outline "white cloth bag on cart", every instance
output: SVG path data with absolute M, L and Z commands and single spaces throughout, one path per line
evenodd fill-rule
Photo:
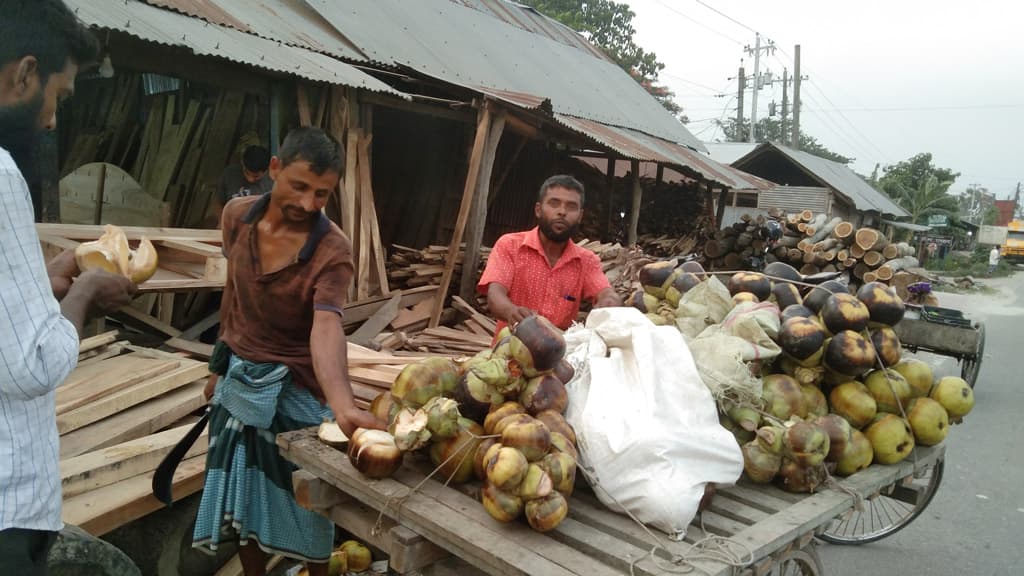
M 582 466 L 596 486 L 595 493 L 606 506 L 621 513 L 623 506 L 641 521 L 667 533 L 674 539 L 682 539 L 695 514 L 707 483 L 733 484 L 743 471 L 743 457 L 733 435 L 719 424 L 716 404 L 699 375 L 688 347 L 676 327 L 655 325 L 636 309 L 625 307 L 593 309 L 584 326 L 573 327 L 566 334 L 567 358 L 576 369 L 576 375 L 568 385 L 569 403 L 567 418 L 577 436 Z

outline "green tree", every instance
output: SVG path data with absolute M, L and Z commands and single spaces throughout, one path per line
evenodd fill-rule
M 658 85 L 658 76 L 664 66 L 653 52 L 647 52 L 633 41 L 635 30 L 632 24 L 635 14 L 626 3 L 620 3 L 609 0 L 519 0 L 523 3 L 581 33 L 592 43 L 600 48 L 667 109 L 684 123 L 688 121 L 682 113 L 682 107 L 674 101 L 674 93 L 663 85 Z
M 932 162 L 932 153 L 920 153 L 907 160 L 883 167 L 882 176 L 878 181 L 879 187 L 893 198 L 897 198 L 897 184 L 901 185 L 906 189 L 919 189 L 931 176 L 935 176 L 938 182 L 948 182 L 952 183 L 958 178 L 960 174 L 949 169 L 936 167 Z
M 892 186 L 892 197 L 898 204 L 910 213 L 910 222 L 920 224 L 926 224 L 927 217 L 933 214 L 951 216 L 955 221 L 959 208 L 958 199 L 948 193 L 949 187 L 953 184 L 952 180 L 941 181 L 935 174 L 931 174 L 915 189 L 901 182 L 895 182 Z
M 809 135 L 805 132 L 800 132 L 800 150 L 816 156 L 847 165 L 853 162 L 854 158 L 844 156 L 829 149 L 817 141 L 815 137 Z M 758 120 L 758 130 L 755 138 L 757 142 L 774 142 L 779 143 L 788 142 L 791 136 L 783 128 L 782 121 L 771 118 L 763 118 Z M 749 129 L 750 125 L 748 120 L 744 120 L 743 125 L 738 125 L 734 118 L 720 124 L 727 140 L 731 142 L 748 142 Z

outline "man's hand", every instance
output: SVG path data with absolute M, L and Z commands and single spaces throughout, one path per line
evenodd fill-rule
M 594 302 L 594 308 L 613 307 L 620 307 L 624 305 L 617 293 L 613 288 L 609 287 L 604 289 L 600 292 L 598 294 Z
M 529 308 L 520 306 L 516 306 L 513 304 L 507 308 L 505 313 L 503 314 L 506 321 L 510 326 L 514 325 L 530 316 L 536 315 L 537 312 Z
M 47 263 L 47 274 L 51 283 L 51 287 L 55 297 L 59 300 L 64 298 L 71 287 L 72 281 L 80 272 L 74 257 L 74 250 L 67 249 Z
M 78 333 L 82 334 L 85 321 L 89 315 L 102 315 L 128 305 L 136 291 L 136 286 L 126 277 L 100 270 L 91 270 L 81 274 L 68 289 L 67 294 L 61 302 L 61 310 L 63 315 L 74 324 Z
M 215 374 L 211 374 L 208 379 L 203 392 L 205 399 L 209 402 L 214 394 L 216 385 L 219 379 L 219 375 Z
M 339 412 L 335 412 L 335 418 L 340 428 L 345 432 L 346 436 L 351 437 L 357 428 L 384 430 L 386 429 L 386 423 L 380 420 L 368 412 L 355 408 Z
M 74 283 L 69 293 L 73 291 L 83 290 L 87 294 L 91 312 L 97 314 L 106 314 L 117 310 L 129 304 L 137 290 L 136 285 L 127 278 L 121 275 L 95 269 L 81 274 Z

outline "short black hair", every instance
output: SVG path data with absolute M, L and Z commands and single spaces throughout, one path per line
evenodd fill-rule
M 543 182 L 540 188 L 538 196 L 538 202 L 543 202 L 547 192 L 550 188 L 557 187 L 564 188 L 578 192 L 580 196 L 580 204 L 583 205 L 585 200 L 585 193 L 583 184 L 571 175 L 559 174 L 550 177 Z
M 242 163 L 245 169 L 254 172 L 265 172 L 269 166 L 271 155 L 269 150 L 261 146 L 249 146 L 243 151 L 242 158 Z
M 52 74 L 62 71 L 70 60 L 82 67 L 93 64 L 97 59 L 100 47 L 96 37 L 87 29 L 61 0 L 0 0 L 0 66 L 32 55 L 37 59 L 39 75 L 44 81 Z
M 321 129 L 313 127 L 303 127 L 291 130 L 285 138 L 278 155 L 282 168 L 296 161 L 305 161 L 310 163 L 313 172 L 320 175 L 328 171 L 335 172 L 341 175 L 344 170 L 344 148 L 338 141 Z

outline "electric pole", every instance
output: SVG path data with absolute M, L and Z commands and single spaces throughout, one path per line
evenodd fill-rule
M 736 132 L 734 136 L 736 141 L 742 141 L 742 130 L 744 111 L 744 100 L 745 84 L 746 84 L 744 67 L 741 65 L 738 72 L 738 85 L 737 100 L 738 104 L 737 109 Z
M 755 43 L 755 47 L 752 49 L 748 46 L 744 49 L 746 53 L 754 55 L 754 74 L 751 117 L 751 125 L 748 142 L 752 143 L 756 142 L 757 107 L 758 93 L 763 84 L 760 74 L 760 69 L 759 65 L 761 52 L 774 52 L 775 47 L 773 42 L 769 40 L 766 46 L 761 46 L 760 34 L 756 34 Z
M 791 142 L 790 144 L 792 148 L 799 150 L 800 146 L 800 108 L 801 104 L 800 99 L 800 87 L 801 83 L 800 62 L 800 45 L 795 45 L 794 54 L 794 80 L 793 103 L 793 124 Z
M 787 137 L 788 100 L 788 71 L 784 67 L 782 83 L 783 85 L 782 108 L 781 117 L 780 138 L 781 142 L 785 145 Z

